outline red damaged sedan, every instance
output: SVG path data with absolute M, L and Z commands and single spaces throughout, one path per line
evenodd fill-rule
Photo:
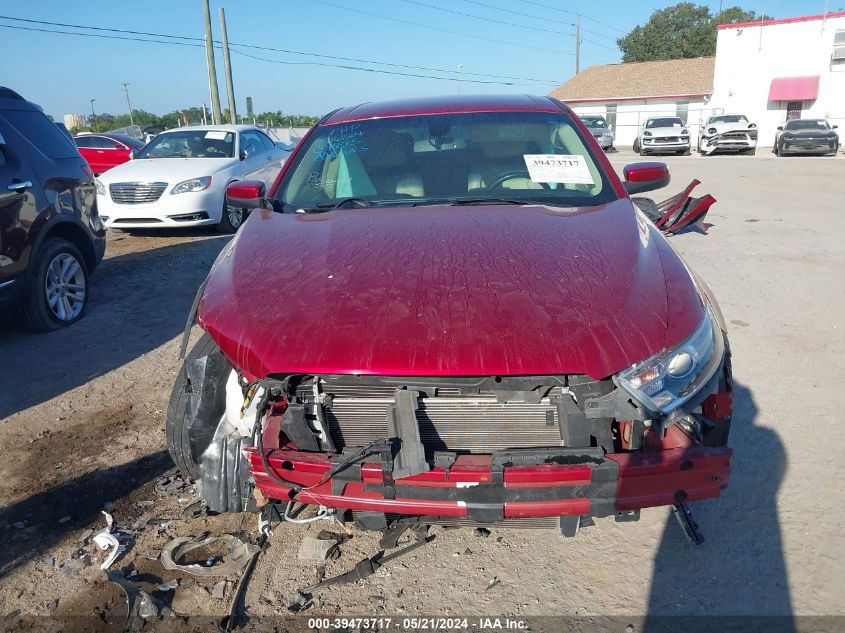
M 725 323 L 707 286 L 687 267 L 658 229 L 632 205 L 629 195 L 666 186 L 670 177 L 663 163 L 629 164 L 621 181 L 590 134 L 566 105 L 547 96 L 456 97 L 367 104 L 339 109 L 324 117 L 299 144 L 268 192 L 260 182 L 243 181 L 230 186 L 227 197 L 254 212 L 219 257 L 197 297 L 194 316 L 205 333 L 188 357 L 174 387 L 167 420 L 168 445 L 175 462 L 197 480 L 203 499 L 212 511 L 242 511 L 259 499 L 309 505 L 369 529 L 384 529 L 400 518 L 423 523 L 553 525 L 571 536 L 585 517 L 638 518 L 640 508 L 670 505 L 690 533 L 696 535 L 685 502 L 716 497 L 727 484 L 730 472 L 731 370 Z

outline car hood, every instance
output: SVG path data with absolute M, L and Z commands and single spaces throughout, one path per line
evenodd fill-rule
M 254 377 L 286 373 L 391 375 L 396 376 L 585 374 L 601 379 L 684 339 L 704 315 L 701 301 L 685 266 L 657 230 L 625 200 L 586 209 L 555 209 L 543 206 L 488 206 L 349 209 L 311 215 L 254 212 L 212 268 L 198 311 L 199 320 L 234 365 Z
M 153 159 L 134 159 L 110 169 L 98 177 L 105 184 L 118 182 L 135 181 L 158 181 L 174 183 L 193 178 L 210 175 L 226 169 L 233 165 L 237 160 L 230 158 L 157 158 Z
M 659 128 L 649 128 L 645 131 L 651 132 L 652 136 L 662 137 L 667 136 L 681 136 L 682 130 L 687 128 L 669 127 L 661 127 Z
M 721 123 L 715 123 L 704 126 L 705 131 L 711 129 L 716 128 L 716 133 L 720 134 L 732 131 L 745 131 L 753 128 L 750 128 L 751 123 L 729 122 L 725 122 Z

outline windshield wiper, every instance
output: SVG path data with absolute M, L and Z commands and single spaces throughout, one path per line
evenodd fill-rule
M 375 206 L 373 202 L 360 198 L 350 197 L 341 200 L 335 203 L 315 205 L 310 207 L 302 207 L 297 209 L 295 213 L 316 213 L 325 212 L 337 209 L 343 208 L 347 205 L 350 205 L 354 207 L 368 207 Z
M 513 205 L 521 205 L 536 204 L 534 201 L 504 198 L 463 198 L 452 200 L 447 204 L 450 206 L 460 206 L 481 205 L 485 204 L 498 205 L 504 204 Z

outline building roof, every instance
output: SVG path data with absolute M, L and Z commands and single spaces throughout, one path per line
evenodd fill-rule
M 552 91 L 550 95 L 567 102 L 643 99 L 662 97 L 688 97 L 709 95 L 713 89 L 713 84 L 715 57 L 696 58 L 641 62 L 633 62 L 589 67 Z
M 528 95 L 450 95 L 448 96 L 415 98 L 362 104 L 357 106 L 342 108 L 330 114 L 321 122 L 325 125 L 331 125 L 375 118 L 477 112 L 560 112 L 560 106 L 547 98 Z
M 776 19 L 760 20 L 750 22 L 718 24 L 716 28 L 720 30 L 736 28 L 746 28 L 803 22 L 829 19 L 834 18 L 845 17 L 845 11 L 838 11 L 821 14 Z

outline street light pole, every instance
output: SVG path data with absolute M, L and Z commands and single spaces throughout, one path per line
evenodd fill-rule
M 91 109 L 91 127 L 93 127 L 95 122 L 95 118 L 94 103 L 97 99 L 90 99 Z
M 461 78 L 462 64 L 458 64 L 457 67 L 457 74 L 458 78 L 457 87 L 457 92 L 459 96 L 461 93 Z
M 130 125 L 134 125 L 134 122 L 132 114 L 132 109 L 129 96 L 128 87 L 129 83 L 125 82 L 122 84 L 125 95 L 128 108 L 129 111 Z

